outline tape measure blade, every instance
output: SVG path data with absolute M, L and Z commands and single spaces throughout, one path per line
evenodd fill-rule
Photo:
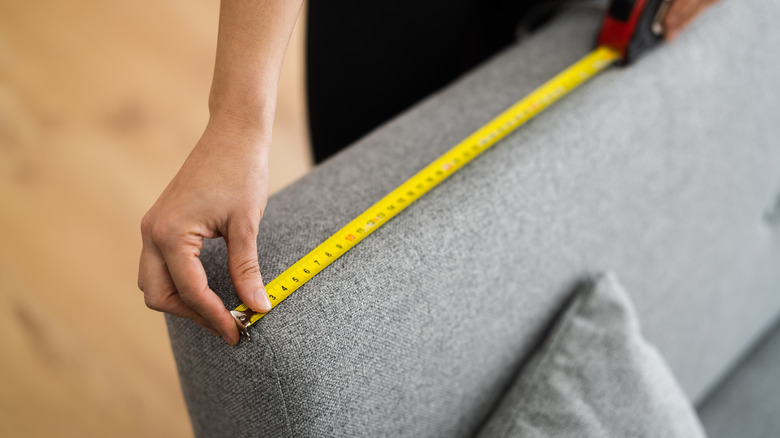
M 584 82 L 620 59 L 620 54 L 615 50 L 603 45 L 545 83 L 487 123 L 415 174 L 324 241 L 272 281 L 265 288 L 273 296 L 272 307 L 276 306 L 316 275 L 378 228 L 507 135 Z M 247 327 L 262 318 L 263 314 L 253 314 Z M 248 307 L 242 304 L 234 310 L 247 311 Z

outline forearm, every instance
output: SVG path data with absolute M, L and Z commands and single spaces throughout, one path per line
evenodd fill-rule
M 286 48 L 303 0 L 221 0 L 215 69 L 209 100 L 211 123 L 222 124 L 226 122 L 245 126 L 246 130 L 261 130 L 270 134 L 275 109 L 279 77 Z

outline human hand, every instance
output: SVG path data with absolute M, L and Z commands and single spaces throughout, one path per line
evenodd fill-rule
M 670 8 L 663 21 L 665 32 L 665 38 L 668 42 L 674 40 L 685 27 L 696 17 L 709 6 L 720 0 L 674 0 Z
M 143 291 L 146 304 L 149 308 L 192 320 L 232 345 L 238 344 L 239 334 L 235 321 L 222 301 L 209 287 L 204 269 L 198 257 L 205 238 L 223 237 L 227 243 L 229 272 L 238 295 L 253 310 L 264 313 L 271 309 L 271 304 L 265 291 L 259 269 L 256 238 L 267 200 L 270 135 L 232 118 L 216 121 L 212 118 L 202 136 L 174 178 L 142 220 L 141 226 L 143 245 L 139 266 L 138 287 Z

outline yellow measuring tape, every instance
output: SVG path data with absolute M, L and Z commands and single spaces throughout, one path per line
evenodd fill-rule
M 323 269 L 405 208 L 515 129 L 580 85 L 620 59 L 620 52 L 602 45 L 568 68 L 551 79 L 459 143 L 388 194 L 319 245 L 265 286 L 272 305 L 275 307 Z M 257 313 L 242 304 L 231 312 L 237 323 L 242 334 L 249 338 L 247 328 L 265 315 Z

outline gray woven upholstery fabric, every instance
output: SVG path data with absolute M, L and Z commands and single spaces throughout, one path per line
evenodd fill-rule
M 761 438 L 780 436 L 780 380 L 780 320 L 776 325 L 748 356 L 729 375 L 727 380 L 710 394 L 699 408 L 699 415 L 710 438 Z
M 546 338 L 520 373 L 504 398 L 478 434 L 477 438 L 591 437 L 614 438 L 634 437 L 701 438 L 706 436 L 694 410 L 657 350 L 641 336 L 640 323 L 625 291 L 614 273 L 608 272 L 585 282 L 575 290 L 573 298 Z
M 197 436 L 359 436 L 464 437 L 473 435 L 538 342 L 574 284 L 594 272 L 614 271 L 631 295 L 648 339 L 657 346 L 688 396 L 697 401 L 780 311 L 780 220 L 772 212 L 780 196 L 780 27 L 780 3 L 773 0 L 728 0 L 712 7 L 672 44 L 661 47 L 629 68 L 610 70 L 574 92 L 422 198 L 314 278 L 251 329 L 253 340 L 231 348 L 190 322 L 169 316 L 168 326 L 185 398 Z M 258 237 L 261 272 L 270 280 L 358 214 L 475 129 L 591 49 L 601 16 L 589 11 L 571 11 L 516 47 L 510 48 L 452 85 L 349 147 L 269 199 Z M 202 253 L 211 286 L 231 308 L 239 303 L 229 280 L 223 241 L 210 240 Z

